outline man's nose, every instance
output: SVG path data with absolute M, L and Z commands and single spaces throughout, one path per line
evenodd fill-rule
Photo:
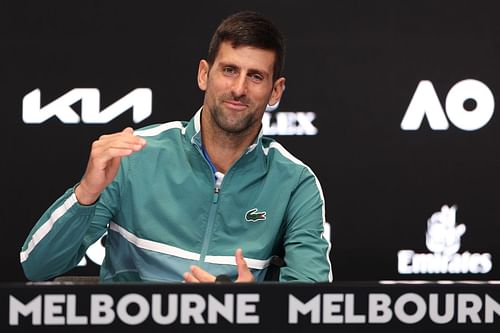
M 234 96 L 240 97 L 246 94 L 247 84 L 247 79 L 246 75 L 239 75 L 233 82 L 232 91 Z

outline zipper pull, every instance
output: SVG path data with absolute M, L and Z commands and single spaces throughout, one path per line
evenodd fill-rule
M 220 189 L 219 187 L 215 187 L 214 189 L 213 202 L 214 204 L 218 202 L 219 192 L 220 194 Z
M 216 180 L 214 190 L 213 202 L 214 204 L 217 203 L 220 191 L 220 187 L 222 183 L 224 176 L 224 174 L 220 172 L 216 171 L 218 172 L 215 172 L 215 176 Z

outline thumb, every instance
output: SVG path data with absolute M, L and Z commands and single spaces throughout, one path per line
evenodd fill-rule
M 235 253 L 235 257 L 238 271 L 238 277 L 236 281 L 234 282 L 253 282 L 254 280 L 253 274 L 251 273 L 245 260 L 243 254 L 242 249 L 238 248 Z
M 125 127 L 127 128 L 123 129 L 122 133 L 133 134 L 134 132 L 133 128 L 131 127 Z

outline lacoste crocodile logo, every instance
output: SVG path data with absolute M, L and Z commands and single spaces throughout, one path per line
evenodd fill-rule
M 266 212 L 259 212 L 257 208 L 254 208 L 246 212 L 245 216 L 245 220 L 249 222 L 256 222 L 260 220 L 266 220 Z

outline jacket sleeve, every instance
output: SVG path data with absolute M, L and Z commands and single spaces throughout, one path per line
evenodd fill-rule
M 299 181 L 297 187 L 291 197 L 288 206 L 286 220 L 287 225 L 284 234 L 284 256 L 285 266 L 280 269 L 280 281 L 287 282 L 332 282 L 333 278 L 330 260 L 330 242 L 329 235 L 325 235 L 325 229 L 326 225 L 325 214 L 324 199 L 321 187 L 319 181 L 313 173 L 306 167 L 303 171 Z
M 104 234 L 109 220 L 108 216 L 102 215 L 96 218 L 96 204 L 89 206 L 79 205 L 73 188 L 70 188 L 49 207 L 30 231 L 22 247 L 20 254 L 20 260 L 27 279 L 37 281 L 46 280 L 64 273 L 78 265 L 84 255 L 87 248 Z

